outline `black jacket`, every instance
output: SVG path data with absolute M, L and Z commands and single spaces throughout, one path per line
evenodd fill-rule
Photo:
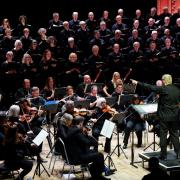
M 90 152 L 90 146 L 98 145 L 97 144 L 97 142 L 91 137 L 83 134 L 81 130 L 76 126 L 74 126 L 69 129 L 67 139 L 67 144 L 66 146 L 70 162 L 75 163 L 73 164 L 78 164 L 82 162 L 82 158 L 87 154 L 87 156 Z
M 157 111 L 158 115 L 162 121 L 177 121 L 178 119 L 178 113 L 179 109 L 178 104 L 180 101 L 180 90 L 175 86 L 174 85 L 170 85 L 159 87 L 152 85 L 151 85 L 144 83 L 138 82 L 138 84 L 144 88 L 146 88 L 154 92 L 155 92 L 160 95 L 160 96 L 158 104 L 158 109 Z

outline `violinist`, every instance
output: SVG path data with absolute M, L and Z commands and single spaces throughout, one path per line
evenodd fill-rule
M 69 131 L 69 129 L 72 125 L 73 116 L 72 115 L 68 113 L 64 113 L 64 115 L 60 118 L 58 119 L 57 124 L 57 131 L 56 140 L 55 147 L 55 151 L 59 153 L 59 151 L 60 153 L 62 148 L 58 140 L 59 136 L 65 143 L 67 139 L 68 129 Z
M 23 169 L 17 178 L 17 180 L 23 180 L 26 175 L 30 172 L 33 166 L 33 162 L 25 157 L 27 154 L 27 148 L 24 137 L 25 134 L 22 134 L 22 133 L 16 124 L 12 124 L 12 126 L 9 126 L 9 127 L 5 136 L 4 143 L 5 154 L 4 156 L 5 164 L 8 168 L 12 170 Z
M 125 134 L 123 142 L 124 142 L 123 150 L 124 149 L 128 148 L 127 147 L 128 141 L 130 134 L 131 131 L 135 130 L 137 136 L 138 142 L 137 147 L 141 147 L 142 145 L 142 131 L 145 130 L 145 121 L 140 117 L 138 113 L 133 111 L 133 109 L 130 109 L 129 113 L 132 113 L 126 120 Z M 135 95 L 132 100 L 132 104 L 137 105 L 137 104 L 141 104 L 142 103 L 141 99 L 137 96 Z
M 84 118 L 80 116 L 78 116 L 74 118 L 72 123 L 72 127 L 70 127 L 68 131 L 67 142 L 67 147 L 68 157 L 70 161 L 71 162 L 75 164 L 86 164 L 91 163 L 89 168 L 91 176 L 91 179 L 96 179 L 101 180 L 110 179 L 103 176 L 102 177 L 102 173 L 104 168 L 104 158 L 103 154 L 90 149 L 91 146 L 97 146 L 97 141 L 90 135 L 90 131 L 83 131 Z
M 95 117 L 96 117 L 96 121 L 94 121 L 94 125 L 92 129 L 92 133 L 93 135 L 97 140 L 98 141 L 102 127 L 103 127 L 105 119 L 109 119 L 117 112 L 114 109 L 107 105 L 106 100 L 105 98 L 101 97 L 102 98 L 98 98 L 96 105 L 94 118 Z M 110 147 L 111 137 L 110 139 L 106 138 L 106 141 L 104 151 L 108 153 L 110 152 Z M 95 147 L 96 151 L 98 148 L 99 147 Z

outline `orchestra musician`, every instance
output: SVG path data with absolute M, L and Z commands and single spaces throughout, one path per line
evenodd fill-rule
M 41 89 L 41 93 L 44 98 L 45 98 L 46 102 L 50 101 L 54 101 L 55 100 L 54 97 L 55 88 L 56 84 L 55 86 L 55 82 L 53 78 L 54 77 L 48 77 L 46 80 L 45 86 L 44 87 L 42 91 Z M 46 119 L 48 124 L 50 123 L 54 116 L 54 113 L 49 112 L 51 111 L 46 110 Z
M 57 133 L 55 138 L 56 138 L 55 148 L 56 152 L 61 152 L 61 148 L 60 144 L 58 140 L 59 136 L 65 143 L 67 140 L 67 136 L 69 128 L 73 125 L 72 124 L 73 116 L 72 115 L 68 113 L 64 113 L 61 118 L 58 119 L 57 124 Z
M 179 142 L 178 125 L 178 117 L 180 97 L 180 91 L 177 87 L 172 84 L 172 76 L 169 74 L 164 74 L 162 77 L 163 86 L 162 87 L 158 87 L 144 83 L 139 82 L 135 80 L 131 80 L 133 84 L 138 84 L 140 87 L 148 89 L 159 94 L 160 98 L 159 98 L 157 114 L 159 116 L 160 120 L 160 146 L 161 148 L 160 159 L 163 160 L 167 159 L 167 134 L 169 131 L 174 148 L 174 150 L 177 156 L 177 158 L 180 158 L 180 146 Z
M 74 92 L 74 88 L 71 86 L 67 86 L 66 89 L 66 94 L 63 99 L 59 101 L 63 101 L 62 100 L 65 102 L 68 100 L 75 101 L 80 101 L 85 99 L 79 96 Z
M 27 154 L 27 146 L 24 139 L 24 135 L 20 132 L 17 125 L 13 124 L 12 126 L 9 126 L 8 130 L 7 128 L 7 133 L 5 134 L 4 143 L 4 152 L 5 152 L 4 156 L 5 164 L 9 169 L 16 170 L 21 168 L 23 169 L 16 179 L 19 180 L 23 180 L 26 175 L 30 172 L 33 166 L 33 162 L 25 157 Z
M 137 147 L 141 147 L 142 143 L 142 132 L 145 128 L 145 122 L 142 118 L 138 113 L 133 111 L 133 109 L 131 109 L 130 108 L 129 113 L 133 113 L 127 118 L 126 117 L 126 122 L 125 133 L 123 143 L 124 143 L 123 148 L 124 149 L 126 149 L 128 144 L 128 141 L 130 134 L 131 131 L 135 130 L 137 137 L 138 140 Z M 141 101 L 139 97 L 135 95 L 132 100 L 132 104 L 136 105 L 141 103 Z
M 97 140 L 98 141 L 102 127 L 103 127 L 105 120 L 105 119 L 109 119 L 114 116 L 117 111 L 113 108 L 112 108 L 108 105 L 107 104 L 105 98 L 101 97 L 97 99 L 97 101 L 96 105 L 94 118 L 96 118 L 97 119 L 93 119 L 94 124 L 92 130 L 93 138 L 94 136 Z M 111 137 L 110 139 L 106 138 L 106 141 L 104 149 L 105 152 L 110 153 L 111 146 L 110 142 L 111 144 Z M 99 147 L 95 146 L 95 150 L 99 149 L 97 148 Z
M 94 180 L 98 179 L 99 180 L 103 180 L 110 179 L 103 176 L 102 177 L 102 173 L 104 168 L 104 157 L 102 153 L 96 152 L 94 150 L 90 150 L 90 146 L 96 146 L 98 145 L 97 141 L 93 138 L 91 136 L 91 131 L 88 131 L 83 128 L 84 120 L 84 118 L 80 116 L 78 116 L 74 118 L 72 124 L 74 125 L 73 126 L 69 128 L 67 138 L 67 144 L 65 144 L 67 148 L 68 155 L 69 161 L 75 164 L 86 164 L 91 163 L 91 165 L 89 165 L 89 169 L 91 174 L 91 179 Z
M 99 99 L 98 91 L 98 87 L 95 85 L 94 84 L 91 88 L 91 93 L 85 98 L 90 100 L 90 108 L 93 109 L 95 108 L 97 101 L 98 97 Z
M 103 87 L 103 91 L 107 97 L 111 97 L 111 95 L 114 91 L 117 85 L 119 84 L 123 84 L 122 80 L 121 79 L 120 73 L 118 72 L 114 72 L 112 77 L 111 82 L 110 80 L 108 84 Z
M 86 74 L 83 76 L 83 82 L 79 84 L 76 91 L 79 96 L 81 97 L 85 97 L 87 94 L 87 90 L 88 86 L 92 83 L 90 75 Z

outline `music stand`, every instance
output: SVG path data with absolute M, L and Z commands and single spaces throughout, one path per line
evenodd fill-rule
M 122 94 L 124 95 L 119 95 L 118 99 L 117 104 L 123 106 L 125 105 L 126 106 L 130 104 L 131 104 L 132 100 L 134 96 L 134 94 Z
M 37 159 L 37 164 L 34 172 L 33 179 L 34 179 L 36 173 L 39 177 L 43 172 L 44 170 L 47 174 L 49 178 L 50 176 L 50 175 L 43 164 L 42 160 L 38 158 Z M 42 129 L 37 136 L 33 139 L 33 143 L 38 146 L 45 140 L 46 137 L 47 139 L 48 133 L 48 132 L 43 129 Z M 43 167 L 43 171 L 41 172 L 40 168 L 41 166 Z
M 114 153 L 115 153 L 119 158 L 121 154 L 120 151 L 123 153 L 127 160 L 128 158 L 123 149 L 121 146 L 120 142 L 119 141 L 119 132 L 117 124 L 121 122 L 125 119 L 126 113 L 122 112 L 121 112 L 116 114 L 112 117 L 111 121 L 116 123 L 117 132 L 116 133 L 114 132 L 117 136 L 117 144 L 114 149 L 111 153 L 110 156 Z M 118 152 L 117 150 L 118 153 L 116 154 L 115 152 L 117 148 Z
M 85 94 L 88 93 L 92 92 L 91 91 L 91 87 L 93 86 L 97 86 L 98 90 L 98 92 L 102 92 L 103 90 L 103 85 L 105 84 L 101 83 L 92 83 L 88 85 L 86 90 Z
M 126 83 L 122 86 L 124 87 L 124 92 L 128 94 L 135 94 L 136 90 L 136 85 L 134 84 Z
M 61 99 L 65 96 L 66 92 L 66 87 L 62 87 L 60 88 L 55 88 L 55 90 L 54 95 L 55 99 Z
M 104 136 L 105 137 L 110 139 L 112 136 L 115 125 L 116 124 L 108 120 L 105 120 L 105 121 L 101 130 L 100 134 Z M 110 165 L 114 166 L 115 170 L 117 170 L 111 156 L 113 155 L 110 153 L 108 153 L 108 154 L 104 160 L 105 162 L 107 158 L 108 160 L 108 166 L 110 170 Z
M 84 108 L 89 109 L 90 105 L 90 100 L 88 99 L 86 100 L 78 101 L 74 101 L 74 104 L 75 108 Z
M 113 107 L 116 103 L 117 97 L 105 97 L 107 104 L 111 107 Z
M 153 114 L 157 112 L 157 106 L 158 108 L 157 104 L 140 104 L 138 105 L 131 105 L 131 106 L 141 117 L 145 117 L 149 114 Z M 131 162 L 130 164 L 135 167 L 137 168 L 138 167 L 133 164 L 135 163 L 140 163 L 138 162 L 134 162 L 134 131 L 132 131 L 132 139 L 131 154 Z M 131 115 L 134 113 L 130 114 Z
M 47 101 L 42 107 L 43 109 L 50 112 L 51 113 L 57 112 L 59 101 L 60 100 L 55 100 L 53 101 Z

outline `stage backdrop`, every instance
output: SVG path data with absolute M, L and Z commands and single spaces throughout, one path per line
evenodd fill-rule
M 158 14 L 162 13 L 163 7 L 167 6 L 168 8 L 169 6 L 169 12 L 173 14 L 177 12 L 177 8 L 180 7 L 180 0 L 157 0 L 157 6 Z

